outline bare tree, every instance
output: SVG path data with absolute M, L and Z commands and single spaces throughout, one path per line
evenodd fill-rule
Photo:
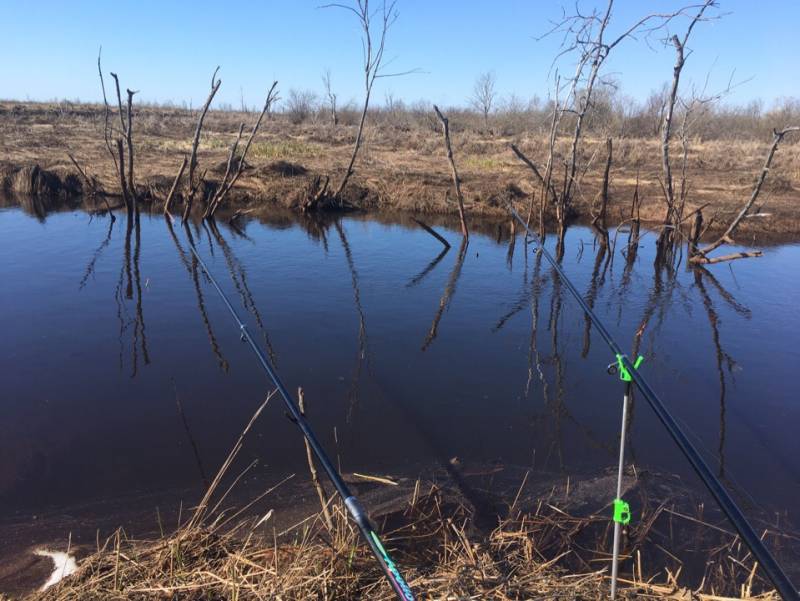
M 488 130 L 488 121 L 489 115 L 494 106 L 496 95 L 495 84 L 496 86 L 496 75 L 492 72 L 486 72 L 479 75 L 475 82 L 470 102 L 474 108 L 482 113 L 484 121 L 484 125 Z
M 191 152 L 188 166 L 189 170 L 188 175 L 188 190 L 182 219 L 185 223 L 191 213 L 194 197 L 202 179 L 202 175 L 199 179 L 195 178 L 195 172 L 197 165 L 197 151 L 204 120 L 213 99 L 222 84 L 221 79 L 215 78 L 219 69 L 218 66 L 212 74 L 211 83 L 211 89 L 206 101 L 201 110 L 198 120 L 193 139 Z
M 290 89 L 285 109 L 292 124 L 299 124 L 304 122 L 310 117 L 317 107 L 318 99 L 317 95 L 313 92 L 309 90 L 304 90 Z
M 662 152 L 663 188 L 666 206 L 666 210 L 662 229 L 657 240 L 657 260 L 662 262 L 670 259 L 677 237 L 681 218 L 675 196 L 674 185 L 670 155 L 670 146 L 680 81 L 686 58 L 686 45 L 695 26 L 702 19 L 705 12 L 708 8 L 715 5 L 715 0 L 705 0 L 691 21 L 682 38 L 674 34 L 669 40 L 675 48 L 676 58 L 673 70 L 673 78 L 667 99 L 666 108 L 662 130 Z
M 116 73 L 111 72 L 110 75 L 114 78 L 118 103 L 121 135 L 123 136 L 127 146 L 128 154 L 128 171 L 127 188 L 131 196 L 132 203 L 136 204 L 136 193 L 134 175 L 134 151 L 132 135 L 133 118 L 132 115 L 132 100 L 135 93 L 138 93 L 127 88 L 127 101 L 125 112 L 123 108 L 118 77 Z
M 397 18 L 398 14 L 395 8 L 396 4 L 395 0 L 388 3 L 384 0 L 380 9 L 371 12 L 369 5 L 369 0 L 356 0 L 356 6 L 338 3 L 327 4 L 322 8 L 340 8 L 348 11 L 355 15 L 362 30 L 362 43 L 364 62 L 363 66 L 365 95 L 363 107 L 351 156 L 345 172 L 334 194 L 334 199 L 342 206 L 341 196 L 348 182 L 354 171 L 354 165 L 362 143 L 364 128 L 373 87 L 377 78 L 397 76 L 413 72 L 413 70 L 399 73 L 384 73 L 382 69 L 388 31 Z M 378 19 L 378 28 L 374 26 L 374 19 Z
M 334 126 L 337 126 L 339 121 L 337 111 L 337 95 L 332 91 L 331 74 L 330 69 L 326 69 L 323 74 L 322 79 L 331 114 L 331 121 Z
M 118 75 L 112 72 L 115 83 L 120 123 L 120 134 L 115 143 L 116 148 L 112 147 L 110 139 L 114 129 L 109 120 L 111 112 L 106 94 L 101 63 L 101 49 L 99 50 L 97 63 L 104 103 L 104 138 L 107 150 L 112 158 L 119 179 L 121 194 L 129 216 L 138 210 L 134 176 L 134 150 L 132 132 L 133 123 L 132 108 L 132 102 L 135 91 L 127 89 L 127 113 L 123 108 Z M 126 176 L 123 140 L 126 144 L 128 152 L 128 168 Z
M 663 123 L 666 109 L 669 91 L 668 85 L 665 83 L 660 90 L 651 92 L 646 102 L 644 109 L 644 113 L 648 120 L 649 129 L 653 136 L 658 136 Z
M 559 229 L 559 243 L 556 254 L 561 256 L 567 220 L 574 195 L 579 191 L 579 175 L 587 172 L 587 166 L 578 169 L 580 147 L 589 110 L 594 107 L 593 96 L 600 79 L 601 67 L 614 49 L 627 39 L 642 35 L 648 37 L 665 27 L 669 22 L 687 10 L 683 9 L 672 13 L 652 13 L 641 18 L 614 36 L 609 35 L 609 30 L 614 0 L 608 0 L 605 10 L 583 14 L 576 6 L 576 12 L 565 17 L 546 34 L 563 33 L 562 49 L 556 59 L 565 56 L 574 56 L 576 67 L 572 77 L 563 79 L 563 88 L 567 91 L 563 104 L 558 101 L 562 80 L 556 71 L 556 98 L 553 110 L 549 155 L 544 176 L 538 168 L 533 170 L 543 187 L 543 199 L 548 198 L 554 203 Z M 556 164 L 555 148 L 561 122 L 565 115 L 569 115 L 572 122 L 572 132 L 568 155 L 560 159 L 564 167 L 563 181 L 559 191 L 552 181 Z M 536 166 L 518 148 L 512 147 L 516 155 L 530 167 Z

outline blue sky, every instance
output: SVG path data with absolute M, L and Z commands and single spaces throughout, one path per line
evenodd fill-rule
M 239 105 L 241 92 L 249 105 L 260 104 L 270 82 L 277 78 L 284 93 L 292 87 L 322 91 L 321 73 L 330 67 L 335 90 L 342 100 L 361 97 L 361 48 L 356 20 L 345 11 L 317 8 L 322 2 L 311 0 L 273 0 L 228 2 L 151 0 L 106 2 L 39 0 L 34 3 L 6 0 L 0 48 L 0 98 L 47 100 L 57 98 L 97 100 L 101 97 L 95 64 L 99 45 L 103 46 L 104 71 L 118 71 L 123 86 L 139 90 L 141 100 L 202 103 L 207 93 L 212 70 L 218 64 L 223 82 L 217 102 Z M 398 0 L 399 18 L 389 35 L 387 55 L 396 70 L 419 68 L 423 73 L 378 81 L 375 94 L 380 103 L 388 92 L 407 101 L 426 99 L 446 105 L 465 104 L 477 73 L 490 70 L 496 73 L 498 90 L 505 95 L 548 97 L 548 73 L 560 39 L 536 40 L 571 2 L 556 0 Z M 728 102 L 743 103 L 760 98 L 769 106 L 775 98 L 800 94 L 796 78 L 800 47 L 796 29 L 800 19 L 800 0 L 720 0 L 721 20 L 699 24 L 690 45 L 693 51 L 686 68 L 686 81 L 701 84 L 711 70 L 710 90 L 723 87 L 735 69 L 735 80 L 747 80 L 728 97 Z M 629 41 L 617 48 L 604 69 L 620 81 L 623 93 L 640 100 L 671 77 L 674 54 L 656 41 L 652 50 L 640 42 Z M 611 33 L 648 12 L 676 10 L 684 3 L 668 0 L 616 0 Z M 597 5 L 599 0 L 583 0 L 581 7 Z

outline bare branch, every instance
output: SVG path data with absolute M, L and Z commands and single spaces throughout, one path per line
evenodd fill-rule
M 163 211 L 165 215 L 169 215 L 172 200 L 178 187 L 181 178 L 188 163 L 188 156 L 184 155 L 181 165 L 175 178 L 165 201 Z
M 211 89 L 206 101 L 202 108 L 194 134 L 189 162 L 188 185 L 188 191 L 182 220 L 185 222 L 189 217 L 197 187 L 200 183 L 195 181 L 195 170 L 197 166 L 197 152 L 204 119 L 212 101 L 222 83 L 220 78 L 215 80 L 219 67 L 218 65 L 212 75 L 211 82 Z
M 241 124 L 238 137 L 231 150 L 228 161 L 225 174 L 221 183 L 210 203 L 204 216 L 206 218 L 213 218 L 216 211 L 230 190 L 235 184 L 244 170 L 247 154 L 262 122 L 264 116 L 269 112 L 272 105 L 278 96 L 277 89 L 278 82 L 274 81 L 268 92 L 263 109 L 254 125 L 239 159 L 235 173 L 229 178 L 231 168 L 237 148 L 243 132 L 244 123 Z
M 733 260 L 727 257 L 710 260 L 707 255 L 724 244 L 733 242 L 732 237 L 741 222 L 745 218 L 757 199 L 769 172 L 772 161 L 779 145 L 785 136 L 792 132 L 800 131 L 800 126 L 792 126 L 779 130 L 773 130 L 773 140 L 766 157 L 758 178 L 749 198 L 722 235 L 716 241 L 697 251 L 696 255 L 691 258 L 690 262 L 696 264 L 718 262 L 725 260 Z M 744 256 L 760 256 L 760 254 L 737 253 L 743 256 L 733 256 L 733 258 L 744 258 Z
M 449 120 L 444 116 L 436 105 L 432 106 L 443 126 L 443 133 L 445 144 L 447 157 L 450 164 L 452 175 L 458 203 L 459 215 L 462 233 L 465 241 L 469 238 L 468 230 L 465 218 L 463 195 L 461 189 L 461 183 L 454 160 L 450 139 L 449 128 Z

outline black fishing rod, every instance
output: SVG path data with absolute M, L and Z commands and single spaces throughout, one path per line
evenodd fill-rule
M 634 365 L 623 352 L 599 318 L 589 306 L 558 263 L 546 249 L 541 237 L 534 234 L 513 207 L 509 204 L 509 209 L 514 218 L 523 226 L 528 234 L 539 242 L 538 249 L 553 267 L 601 336 L 614 354 L 620 366 L 625 368 L 635 384 L 681 451 L 735 528 L 782 598 L 788 601 L 800 600 L 800 595 L 785 573 L 757 534 L 733 499 L 686 436 L 666 407 Z
M 216 290 L 239 327 L 242 340 L 246 341 L 256 356 L 261 366 L 268 375 L 282 397 L 294 423 L 298 426 L 334 487 L 343 500 L 350 516 L 357 526 L 362 536 L 379 563 L 386 577 L 390 583 L 398 599 L 402 601 L 415 601 L 415 596 L 402 576 L 383 545 L 378 535 L 372 527 L 365 511 L 357 499 L 351 492 L 325 452 L 304 416 L 280 379 L 273 366 L 252 338 L 246 326 L 242 321 L 206 265 L 202 260 L 193 245 L 188 245 L 194 256 Z

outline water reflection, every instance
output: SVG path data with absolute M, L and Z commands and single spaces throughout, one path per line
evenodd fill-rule
M 150 358 L 147 342 L 147 335 L 144 314 L 140 265 L 141 245 L 141 225 L 139 215 L 126 219 L 123 258 L 114 292 L 114 296 L 117 309 L 119 350 L 119 369 L 123 371 L 125 360 L 126 336 L 130 331 L 130 378 L 138 375 L 140 354 L 146 366 L 150 364 Z M 127 301 L 134 301 L 133 314 L 129 311 Z
M 202 222 L 208 234 L 209 245 L 212 256 L 214 251 L 211 235 L 222 250 L 231 280 L 245 310 L 252 314 L 266 346 L 270 360 L 273 364 L 277 365 L 277 357 L 265 325 L 248 284 L 246 270 L 220 232 L 214 218 Z
M 445 311 L 448 307 L 455 293 L 466 255 L 468 246 L 468 242 L 467 238 L 462 238 L 458 253 L 457 258 L 440 299 L 438 308 L 422 346 L 421 351 L 427 350 L 436 338 L 438 334 L 438 330 L 440 322 Z
M 222 351 L 209 319 L 200 282 L 200 272 L 199 265 L 194 255 L 185 251 L 180 242 L 174 230 L 172 216 L 166 215 L 164 219 L 170 237 L 174 244 L 181 263 L 186 270 L 192 282 L 196 300 L 196 304 L 202 320 L 212 352 L 216 358 L 220 369 L 227 373 L 230 366 Z M 187 238 L 191 241 L 191 231 L 187 229 Z
M 406 288 L 411 288 L 417 285 L 424 280 L 427 275 L 431 273 L 447 254 L 451 247 L 444 247 L 437 256 L 433 258 L 427 266 L 419 273 L 415 276 L 406 284 Z
M 345 255 L 351 278 L 355 308 L 359 318 L 358 337 L 358 347 L 355 366 L 348 395 L 349 402 L 348 417 L 348 422 L 352 420 L 352 416 L 359 404 L 359 393 L 363 367 L 369 360 L 369 347 L 364 309 L 361 303 L 361 297 L 358 273 L 355 266 L 351 249 L 344 229 L 340 220 L 335 220 L 334 226 L 339 236 Z
M 707 291 L 704 282 L 704 277 L 716 283 L 717 290 L 723 290 L 714 277 L 706 270 L 702 268 L 694 271 L 694 279 L 708 317 L 715 353 L 717 372 L 719 383 L 719 432 L 718 459 L 719 469 L 718 473 L 721 478 L 725 478 L 725 452 L 726 410 L 725 402 L 726 392 L 726 371 L 731 374 L 736 364 L 735 360 L 723 350 L 720 339 L 719 324 L 719 316 Z M 737 311 L 749 316 L 749 310 L 737 303 L 730 294 L 725 291 L 723 297 L 735 306 Z
M 36 309 L 51 314 L 71 341 L 83 335 L 80 352 L 55 338 L 52 349 L 64 362 L 54 377 L 64 390 L 75 389 L 78 401 L 59 390 L 40 391 L 28 376 L 11 381 L 12 415 L 20 415 L 44 398 L 80 406 L 82 413 L 63 428 L 88 434 L 73 443 L 83 456 L 105 461 L 98 449 L 109 418 L 142 405 L 137 421 L 159 443 L 167 464 L 178 438 L 186 465 L 162 478 L 204 483 L 217 448 L 231 433 L 262 381 L 245 366 L 237 372 L 240 351 L 233 332 L 211 327 L 220 306 L 203 295 L 203 274 L 186 244 L 197 245 L 216 271 L 228 271 L 231 292 L 260 333 L 266 350 L 291 385 L 302 385 L 311 398 L 326 399 L 315 419 L 322 434 L 338 428 L 346 468 L 413 471 L 426 462 L 437 464 L 456 482 L 462 471 L 449 460 L 497 462 L 568 474 L 601 469 L 613 463 L 622 388 L 603 371 L 607 357 L 555 271 L 542 265 L 542 256 L 505 223 L 482 228 L 453 254 L 418 243 L 429 235 L 387 219 L 386 223 L 354 215 L 335 220 L 276 214 L 239 216 L 234 222 L 175 223 L 137 216 L 118 225 L 94 221 L 97 240 L 77 241 L 72 228 L 86 215 L 70 213 L 46 218 L 47 231 L 35 220 L 5 210 L 0 219 L 14 219 L 26 238 L 7 242 L 68 249 L 51 255 L 52 271 L 34 291 L 22 268 L 4 264 L 11 299 L 47 298 Z M 742 440 L 751 441 L 763 432 L 750 425 L 755 414 L 778 442 L 758 444 L 760 460 L 767 461 L 782 448 L 788 458 L 794 439 L 787 431 L 791 377 L 773 384 L 771 396 L 782 400 L 780 419 L 747 403 L 760 386 L 761 356 L 748 346 L 757 337 L 776 346 L 779 366 L 790 373 L 794 346 L 770 320 L 790 295 L 765 290 L 762 278 L 776 268 L 768 257 L 754 269 L 736 266 L 743 283 L 738 289 L 724 270 L 653 269 L 651 244 L 631 244 L 617 252 L 601 233 L 579 250 L 590 229 L 574 227 L 569 231 L 561 264 L 617 337 L 629 341 L 633 355 L 644 354 L 647 373 L 670 406 L 715 453 L 721 474 L 753 485 L 762 476 L 742 460 Z M 8 340 L 3 347 L 10 373 L 23 370 L 54 322 L 40 322 L 23 313 L 26 303 L 6 303 Z M 637 465 L 664 462 L 676 472 L 684 465 L 680 457 L 664 459 L 669 445 L 648 411 L 637 410 L 635 400 L 629 413 L 630 445 Z M 279 432 L 273 422 L 251 449 L 275 470 L 290 469 L 296 436 Z M 90 389 L 82 387 L 90 357 L 107 371 L 103 342 L 111 327 L 119 333 L 119 367 Z M 59 436 L 36 420 L 20 428 L 35 432 L 53 465 L 35 486 L 43 486 L 61 460 L 50 446 Z M 142 435 L 122 430 L 116 460 L 137 461 Z M 780 465 L 785 490 L 797 491 L 790 460 Z M 149 466 L 139 466 L 130 486 L 148 487 Z M 97 410 L 108 397 L 125 399 L 106 416 Z M 107 475 L 97 479 L 111 490 L 124 490 L 127 484 Z M 234 425 L 224 423 L 216 410 L 224 397 Z M 43 273 L 43 266 L 17 250 L 30 272 Z M 69 303 L 78 288 L 85 313 L 76 314 Z M 11 489 L 19 497 L 37 488 L 27 480 Z M 413 438 L 415 444 L 386 444 L 400 432 Z M 14 327 L 16 322 L 34 324 L 24 338 Z M 70 274 L 69 286 L 59 287 L 58 273 Z M 734 374 L 737 363 L 756 368 Z M 615 270 L 614 252 L 625 262 Z M 72 289 L 55 298 L 55 287 Z M 151 291 L 146 274 L 158 283 Z M 453 263 L 442 271 L 446 255 Z
M 100 258 L 105 250 L 108 246 L 111 240 L 115 219 L 109 219 L 109 226 L 106 236 L 98 247 L 94 252 L 91 259 L 87 265 L 85 272 L 79 284 L 79 290 L 85 287 L 89 279 L 93 276 L 97 262 Z

